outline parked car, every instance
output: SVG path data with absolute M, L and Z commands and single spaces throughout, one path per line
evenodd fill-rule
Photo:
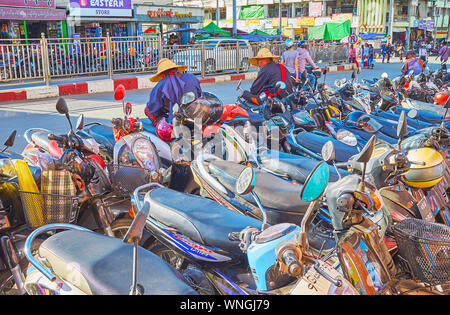
M 238 58 L 238 63 L 240 66 L 239 71 L 244 72 L 248 71 L 250 65 L 249 60 L 253 55 L 251 47 L 247 40 L 228 39 L 210 39 L 206 40 L 203 40 L 189 48 L 175 53 L 172 58 L 175 63 L 181 65 L 188 65 L 187 71 L 193 73 L 200 73 L 202 70 L 202 45 L 204 44 L 205 48 L 204 52 L 205 64 L 205 74 L 212 73 L 217 71 L 230 70 L 236 70 L 237 67 L 236 58 Z M 239 52 L 237 49 L 237 43 L 239 43 Z

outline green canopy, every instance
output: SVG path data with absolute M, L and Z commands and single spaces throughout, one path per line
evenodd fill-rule
M 266 29 L 266 30 L 265 32 L 269 35 L 278 35 L 278 29 Z
M 231 35 L 230 34 L 230 32 L 222 29 L 215 24 L 214 22 L 210 22 L 207 26 L 203 27 L 202 30 L 209 31 L 215 34 Z
M 259 18 L 263 19 L 265 17 L 264 12 L 264 5 L 247 5 L 249 6 L 245 6 L 241 7 L 240 16 L 239 14 L 239 19 L 255 19 Z
M 256 35 L 271 35 L 263 31 L 257 29 L 253 31 L 249 34 Z
M 308 40 L 322 40 L 329 41 L 334 40 L 338 41 L 346 37 L 350 36 L 350 21 L 346 20 L 345 22 L 339 23 L 332 22 L 328 23 L 328 22 L 320 26 L 308 27 Z

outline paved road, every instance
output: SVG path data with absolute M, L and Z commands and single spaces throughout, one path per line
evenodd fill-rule
M 48 129 L 57 134 L 67 133 L 69 127 L 67 122 L 65 116 L 58 114 L 55 109 L 56 98 L 42 100 L 8 103 L 0 103 L 0 141 L 2 144 L 12 130 L 17 130 L 18 134 L 16 140 L 13 150 L 17 152 L 21 152 L 25 146 L 26 142 L 23 137 L 24 131 L 29 128 L 36 127 Z M 78 115 L 84 113 L 86 123 L 97 121 L 98 122 L 109 124 L 110 119 L 114 117 L 122 117 L 122 104 L 113 99 L 112 93 L 104 94 L 72 96 L 66 98 L 71 114 L 73 124 L 75 124 Z M 235 89 L 237 82 L 231 81 L 218 84 L 203 84 L 202 89 L 216 94 L 225 103 L 233 103 L 236 99 L 238 93 Z M 385 64 L 377 63 L 374 69 L 363 69 L 359 78 L 369 78 L 380 77 L 383 72 L 387 72 L 390 77 L 395 77 L 400 73 L 401 63 L 395 62 L 396 63 Z M 145 105 L 148 99 L 149 90 L 135 90 L 133 91 L 128 91 L 125 98 L 133 105 L 133 115 L 143 118 Z M 351 72 L 340 72 L 338 73 L 331 73 L 326 76 L 326 84 L 332 84 L 336 79 L 351 78 Z M 252 81 L 243 81 L 242 88 L 247 90 L 251 85 Z M 431 64 L 430 69 L 436 69 L 439 65 Z M 323 83 L 323 76 L 319 81 Z

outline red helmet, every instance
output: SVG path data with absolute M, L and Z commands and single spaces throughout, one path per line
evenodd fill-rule
M 156 126 L 156 133 L 160 139 L 166 142 L 170 142 L 170 141 L 174 140 L 173 131 L 173 126 L 167 122 L 165 118 L 161 118 L 158 122 Z
M 435 94 L 435 101 L 438 105 L 442 105 L 442 106 L 446 104 L 447 103 L 449 99 L 449 95 L 446 93 L 442 92 Z

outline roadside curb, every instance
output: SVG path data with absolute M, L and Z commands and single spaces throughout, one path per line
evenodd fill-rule
M 41 86 L 21 88 L 0 91 L 0 102 L 16 101 L 23 100 L 32 100 L 49 98 L 63 96 L 90 94 L 113 92 L 119 84 L 123 84 L 127 90 L 151 89 L 157 84 L 148 79 L 153 75 L 149 75 L 135 76 L 121 78 L 105 79 L 90 81 L 47 86 Z M 257 76 L 257 72 L 248 72 L 241 74 L 233 74 L 221 75 L 209 77 L 199 78 L 200 83 L 216 83 L 241 80 L 255 80 Z M 328 72 L 332 72 L 349 71 L 355 68 L 355 64 L 346 64 L 328 67 Z

